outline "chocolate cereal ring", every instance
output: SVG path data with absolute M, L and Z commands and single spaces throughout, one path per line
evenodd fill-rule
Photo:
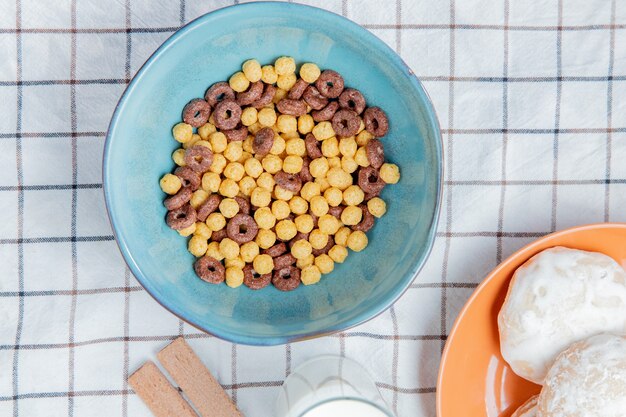
M 284 254 L 274 258 L 274 270 L 277 270 L 285 268 L 290 266 L 296 263 L 296 259 L 291 253 L 288 253 Z
M 207 282 L 213 284 L 218 284 L 223 282 L 225 278 L 225 269 L 221 262 L 214 258 L 210 256 L 205 255 L 197 260 L 194 264 L 194 270 L 198 277 Z
M 205 96 L 205 100 L 211 107 L 215 107 L 218 103 L 224 100 L 235 100 L 235 93 L 232 89 L 227 82 L 219 82 L 214 84 L 206 91 Z
M 375 218 L 369 211 L 366 205 L 362 204 L 358 206 L 362 211 L 362 220 L 356 225 L 351 226 L 352 230 L 356 230 L 360 231 L 365 232 L 369 231 L 374 225 Z
M 190 226 L 195 223 L 196 219 L 196 211 L 190 204 L 186 204 L 181 207 L 169 211 L 166 218 L 166 222 L 169 227 L 175 230 L 181 230 L 186 228 Z
M 385 160 L 384 150 L 384 146 L 380 140 L 376 139 L 370 139 L 366 145 L 366 154 L 371 166 L 377 169 L 381 167 Z
M 258 232 L 258 226 L 255 221 L 250 215 L 240 213 L 231 218 L 226 227 L 228 237 L 240 245 L 252 241 L 256 236 Z
M 238 125 L 235 129 L 225 130 L 222 131 L 229 141 L 243 141 L 247 138 L 248 132 L 248 130 L 246 126 L 244 126 Z
M 265 84 L 264 88 L 263 93 L 260 98 L 251 104 L 251 105 L 257 109 L 260 109 L 270 104 L 274 97 L 277 88 L 270 84 Z
M 213 160 L 213 154 L 209 148 L 204 146 L 199 145 L 195 145 L 187 149 L 184 156 L 184 160 L 187 166 L 197 173 L 201 174 L 209 170 Z
M 204 203 L 199 206 L 197 210 L 197 220 L 204 222 L 208 216 L 216 210 L 217 210 L 222 199 L 218 194 L 211 194 Z
M 334 245 L 335 244 L 334 240 L 332 236 L 328 236 L 328 240 L 326 246 L 320 249 L 317 249 L 313 248 L 312 250 L 312 254 L 317 257 L 323 254 L 327 254 Z
M 356 135 L 359 129 L 360 125 L 360 119 L 356 112 L 346 109 L 341 109 L 334 114 L 332 120 L 332 126 L 337 136 L 342 137 L 348 137 Z
M 177 209 L 181 207 L 185 204 L 188 203 L 192 195 L 192 190 L 188 187 L 184 187 L 179 190 L 175 195 L 169 197 L 164 200 L 164 205 L 167 210 L 173 210 Z
M 306 156 L 304 157 L 303 158 L 303 166 L 299 174 L 298 174 L 300 178 L 303 183 L 306 182 L 315 180 L 314 179 L 309 170 L 310 158 Z
M 333 102 L 329 102 L 327 106 L 320 110 L 312 111 L 311 114 L 314 120 L 314 121 L 318 122 L 331 120 L 338 109 L 340 105 L 335 101 L 331 101 Z
M 296 81 L 296 82 L 289 91 L 287 95 L 288 99 L 296 100 L 300 100 L 302 98 L 304 91 L 308 88 L 309 84 L 301 78 Z
M 201 126 L 205 124 L 208 120 L 210 115 L 211 107 L 205 100 L 201 99 L 193 99 L 188 103 L 187 103 L 183 109 L 182 116 L 184 122 L 196 128 Z
M 338 98 L 343 91 L 344 87 L 344 82 L 343 78 L 340 74 L 335 71 L 331 70 L 324 70 L 320 75 L 315 84 L 320 93 L 324 96 L 328 98 Z
M 279 242 L 281 243 L 276 244 L 269 248 L 264 250 L 263 251 L 262 253 L 270 256 L 273 258 L 275 258 L 283 254 L 287 251 L 287 247 L 285 243 L 283 242 Z
M 377 197 L 379 196 L 382 189 L 381 189 L 374 192 L 365 193 L 364 197 L 364 201 L 368 201 L 375 197 Z
M 279 112 L 283 114 L 290 115 L 298 117 L 303 115 L 307 113 L 307 106 L 305 102 L 301 100 L 282 99 L 277 103 L 276 107 Z
M 300 284 L 300 270 L 293 266 L 289 266 L 279 270 L 274 271 L 272 279 L 272 283 L 278 290 L 283 291 L 291 291 L 297 288 Z
M 219 243 L 222 240 L 227 237 L 227 230 L 224 228 L 217 231 L 213 231 L 211 235 L 211 241 L 214 241 Z
M 361 92 L 355 89 L 348 88 L 343 91 L 339 97 L 338 101 L 341 108 L 355 111 L 357 114 L 361 114 L 364 110 L 366 106 L 366 102 L 364 97 Z
M 189 187 L 191 191 L 196 191 L 199 187 L 200 189 L 201 181 L 200 175 L 188 166 L 180 167 L 175 169 L 174 173 L 181 181 L 183 187 Z
M 240 121 L 242 110 L 240 106 L 233 100 L 224 100 L 217 104 L 213 113 L 214 124 L 218 128 L 224 130 L 228 130 L 236 128 Z
M 329 100 L 321 94 L 317 88 L 311 85 L 305 89 L 303 94 L 303 98 L 308 105 L 314 110 L 320 110 L 327 106 Z
M 267 286 L 271 283 L 272 279 L 272 273 L 269 273 L 261 275 L 256 272 L 250 264 L 247 264 L 243 269 L 244 275 L 244 279 L 243 283 L 249 288 L 253 290 L 261 289 Z
M 339 206 L 333 207 L 329 207 L 328 214 L 329 214 L 335 217 L 340 220 L 341 219 L 341 215 L 345 207 L 346 206 Z
M 298 174 L 290 174 L 283 171 L 280 171 L 275 174 L 274 179 L 277 185 L 285 189 L 294 193 L 299 192 L 302 187 L 302 181 Z
M 239 196 L 235 196 L 234 199 L 238 204 L 239 206 L 239 212 L 247 215 L 250 214 L 250 204 L 248 200 L 244 198 Z
M 380 192 L 386 184 L 380 177 L 378 170 L 375 168 L 370 166 L 360 168 L 358 174 L 358 184 L 361 189 L 366 193 L 371 193 Z
M 237 105 L 244 106 L 249 105 L 261 98 L 264 88 L 262 81 L 258 81 L 251 84 L 247 91 L 239 93 L 237 93 L 236 99 Z
M 387 117 L 385 113 L 378 107 L 370 107 L 365 110 L 363 117 L 365 128 L 371 134 L 376 137 L 381 137 L 385 135 L 388 131 L 389 126 Z
M 270 151 L 273 145 L 274 141 L 274 137 L 275 133 L 270 127 L 266 127 L 259 130 L 256 134 L 253 141 L 252 145 L 254 153 L 261 156 L 267 155 Z
M 305 145 L 307 152 L 308 156 L 313 159 L 319 158 L 323 156 L 321 149 L 322 142 L 317 140 L 312 133 L 308 133 L 305 138 Z

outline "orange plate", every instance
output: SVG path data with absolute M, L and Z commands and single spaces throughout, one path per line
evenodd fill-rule
M 440 367 L 437 390 L 437 417 L 508 417 L 530 396 L 539 392 L 540 387 L 515 375 L 500 355 L 497 316 L 507 291 L 510 280 L 515 270 L 535 254 L 547 248 L 560 246 L 604 253 L 612 257 L 622 266 L 626 266 L 626 224 L 605 223 L 577 227 L 550 234 L 526 246 L 501 263 L 479 286 L 461 311 L 447 340 Z

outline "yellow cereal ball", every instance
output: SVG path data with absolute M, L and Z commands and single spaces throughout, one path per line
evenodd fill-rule
M 232 198 L 223 198 L 219 205 L 219 211 L 223 214 L 225 218 L 231 218 L 235 216 L 239 211 L 239 206 L 236 200 Z
M 219 248 L 219 242 L 212 242 L 208 244 L 208 247 L 206 252 L 206 256 L 209 256 L 219 261 L 223 260 L 225 258 L 224 257 Z
M 209 141 L 203 140 L 201 140 L 200 136 L 195 134 L 194 133 L 194 138 L 192 138 L 192 141 L 188 142 L 182 146 L 184 147 L 191 142 L 194 142 L 193 145 L 194 146 L 203 146 L 209 149 L 210 150 L 212 150 L 212 146 Z M 195 141 L 194 140 L 194 139 L 198 139 Z
M 241 163 L 237 162 L 230 162 L 225 168 L 223 172 L 224 176 L 238 182 L 242 179 L 245 173 L 244 167 Z
M 239 71 L 232 75 L 229 80 L 229 84 L 232 89 L 236 92 L 243 92 L 247 90 L 250 84 L 250 82 L 245 76 L 243 72 Z
M 286 145 L 285 139 L 278 135 L 275 135 L 273 145 L 272 143 L 272 147 L 270 150 L 270 154 L 276 155 L 280 155 L 285 151 Z
M 297 268 L 303 269 L 308 266 L 313 265 L 315 257 L 313 254 L 301 259 L 297 259 L 296 264 Z
M 195 145 L 196 143 L 201 141 L 201 137 L 197 134 L 193 134 L 191 139 L 188 141 L 182 144 L 182 146 L 184 149 L 188 149 L 190 147 Z
M 311 132 L 315 124 L 313 117 L 309 114 L 304 114 L 306 115 L 299 116 L 298 119 L 298 131 L 299 133 L 304 135 Z
M 286 172 L 291 174 L 295 174 L 299 173 L 302 169 L 303 165 L 303 158 L 299 156 L 295 155 L 288 155 L 283 161 L 282 169 Z
M 310 201 L 312 197 L 321 195 L 321 192 L 320 185 L 314 182 L 306 182 L 302 187 L 300 191 L 300 193 L 301 197 L 308 201 Z M 294 211 L 292 207 L 292 211 Z
M 241 142 L 234 141 L 229 143 L 228 144 L 223 154 L 226 159 L 230 161 L 236 161 L 240 159 L 242 155 L 243 151 L 243 147 Z
M 233 259 L 239 257 L 239 245 L 235 242 L 229 238 L 225 238 L 220 241 L 219 245 L 220 251 L 224 256 L 225 259 Z
M 327 158 L 323 157 L 318 158 L 314 159 L 309 163 L 309 170 L 311 175 L 316 178 L 322 177 L 326 176 L 329 169 L 329 164 Z
M 276 234 L 272 230 L 260 229 L 257 234 L 255 241 L 261 249 L 267 249 L 274 245 L 276 241 Z
M 220 174 L 222 173 L 225 166 L 226 166 L 227 162 L 226 158 L 221 154 L 214 154 L 212 163 L 210 167 L 210 171 L 215 173 Z
M 202 189 L 210 193 L 214 193 L 218 192 L 221 183 L 221 179 L 220 175 L 213 172 L 206 172 L 202 177 L 202 181 L 201 185 Z
M 221 132 L 215 132 L 210 134 L 208 139 L 211 145 L 212 151 L 215 153 L 222 153 L 227 148 L 228 142 L 226 136 Z
M 364 199 L 364 193 L 362 189 L 357 185 L 351 185 L 344 190 L 343 195 L 343 200 L 346 205 L 350 205 L 355 206 L 360 204 Z
M 250 196 L 251 193 L 253 189 L 257 186 L 256 182 L 253 177 L 248 176 L 246 176 L 240 180 L 238 184 L 240 192 L 245 196 Z
M 281 135 L 287 142 L 290 139 L 300 139 L 300 135 L 297 130 L 293 132 L 283 133 L 282 132 Z
M 347 243 L 347 247 L 356 252 L 360 252 L 362 250 L 366 247 L 368 243 L 368 239 L 365 233 L 361 231 L 353 231 L 348 238 Z
M 301 66 L 299 73 L 301 78 L 305 81 L 310 84 L 315 82 L 319 77 L 321 73 L 320 68 L 316 64 L 312 63 L 306 63 Z
M 323 254 L 316 257 L 314 263 L 322 274 L 327 274 L 333 271 L 334 267 L 334 262 L 330 256 L 326 254 Z
M 278 200 L 273 202 L 271 206 L 271 210 L 276 219 L 281 220 L 287 218 L 291 212 L 288 202 L 282 200 Z
M 205 223 L 201 222 L 196 222 L 196 228 L 193 234 L 197 236 L 201 237 L 207 240 L 211 237 L 212 233 L 211 231 Z
M 281 200 L 285 202 L 289 201 L 293 196 L 293 192 L 292 192 L 281 187 L 277 185 L 276 185 L 274 189 L 274 196 L 277 200 Z
M 188 251 L 196 257 L 204 256 L 208 248 L 208 243 L 207 239 L 200 236 L 195 235 L 190 238 L 188 245 Z
M 181 148 L 176 150 L 175 150 L 172 155 L 172 160 L 174 161 L 176 165 L 181 166 L 185 166 L 186 164 L 184 160 L 185 150 L 186 149 Z
M 319 184 L 320 188 L 320 190 L 322 193 L 326 191 L 329 187 L 330 189 L 330 185 L 327 179 L 325 178 L 316 178 L 315 181 L 315 183 Z
M 303 233 L 309 233 L 313 230 L 314 226 L 314 221 L 312 216 L 308 214 L 302 214 L 297 216 L 294 220 L 296 227 L 298 232 Z
M 261 66 L 256 59 L 251 59 L 244 62 L 242 66 L 242 70 L 246 78 L 252 83 L 261 80 L 262 76 L 262 71 Z
M 315 284 L 320 281 L 321 277 L 321 273 L 319 269 L 316 265 L 309 265 L 302 268 L 301 277 L 301 282 L 305 285 L 311 285 Z
M 253 178 L 257 178 L 263 173 L 263 169 L 262 165 L 260 161 L 254 158 L 249 158 L 251 159 L 246 160 L 244 164 L 244 168 L 246 173 L 251 177 Z
M 260 254 L 255 257 L 253 261 L 253 267 L 256 272 L 261 275 L 271 273 L 274 267 L 274 263 L 272 257 L 266 254 Z
M 258 188 L 253 189 L 250 196 L 250 200 L 251 204 L 257 207 L 266 207 L 270 204 L 271 200 L 271 193 L 267 190 L 261 187 L 256 187 Z
M 309 239 L 308 239 L 314 249 L 321 249 L 325 247 L 327 245 L 328 241 L 328 235 L 327 235 L 320 230 L 319 229 L 315 229 L 310 232 Z
M 341 168 L 346 172 L 351 173 L 355 172 L 358 168 L 359 166 L 357 162 L 353 159 L 349 157 L 343 156 L 341 159 Z
M 314 215 L 319 217 L 324 215 L 324 214 L 328 213 L 329 206 L 327 202 L 323 196 L 318 195 L 312 197 L 310 201 L 310 210 Z
M 193 129 L 191 125 L 184 123 L 178 123 L 173 127 L 172 132 L 174 139 L 180 143 L 184 143 L 192 139 Z
M 248 135 L 246 139 L 243 141 L 242 146 L 242 147 L 245 152 L 249 152 L 251 154 L 255 153 L 254 152 L 253 146 L 254 136 L 250 135 Z
M 297 233 L 297 229 L 295 224 L 292 220 L 284 219 L 277 223 L 275 230 L 277 236 L 279 240 L 287 241 L 293 238 Z
M 395 164 L 385 163 L 380 167 L 380 171 L 379 173 L 380 177 L 385 183 L 390 184 L 395 184 L 399 181 L 400 177 L 399 167 Z
M 208 140 L 209 136 L 213 133 L 216 132 L 216 127 L 211 123 L 205 123 L 205 124 L 198 128 L 197 131 L 202 140 Z
M 238 258 L 229 259 L 225 260 L 224 264 L 226 268 L 235 267 L 242 269 L 245 267 L 245 263 L 241 257 L 241 256 L 236 257 Z
M 344 138 L 339 141 L 339 149 L 340 153 L 344 156 L 350 157 L 354 157 L 358 148 L 357 144 L 354 137 L 347 137 L 349 138 Z
M 226 220 L 224 216 L 220 213 L 216 212 L 212 212 L 207 218 L 205 222 L 208 227 L 211 231 L 218 231 L 223 229 L 226 225 Z
M 286 145 L 285 150 L 288 155 L 293 155 L 302 157 L 302 156 L 306 155 L 306 146 L 304 140 L 300 139 L 297 132 L 293 132 L 294 137 L 286 141 Z
M 317 124 L 312 130 L 312 132 L 316 139 L 319 141 L 325 140 L 334 136 L 335 136 L 335 133 L 330 122 L 324 121 Z
M 339 151 L 338 140 L 334 136 L 324 140 L 323 141 L 321 146 L 322 154 L 328 158 L 337 156 L 339 155 Z
M 250 126 L 257 122 L 258 112 L 256 108 L 252 107 L 247 107 L 243 109 L 241 116 L 241 123 L 245 126 Z
M 363 147 L 369 142 L 369 140 L 373 139 L 373 135 L 367 131 L 363 129 L 356 137 L 356 142 L 358 146 Z
M 239 188 L 238 183 L 231 179 L 227 178 L 221 182 L 219 189 L 219 193 L 223 196 L 233 198 L 239 193 Z
M 341 216 L 341 220 L 343 224 L 350 226 L 358 224 L 362 219 L 362 211 L 360 207 L 354 206 L 347 206 L 342 212 Z
M 374 216 L 378 218 L 382 217 L 386 212 L 386 205 L 385 201 L 378 197 L 374 197 L 367 202 L 367 207 L 369 212 Z
M 362 167 L 366 167 L 370 165 L 369 158 L 368 160 L 366 149 L 365 147 L 360 147 L 357 151 L 354 157 L 354 159 L 357 163 L 358 165 Z
M 352 231 L 349 227 L 343 226 L 337 232 L 334 237 L 335 243 L 338 245 L 346 246 L 347 244 L 347 240 Z
M 274 64 L 275 72 L 279 75 L 294 73 L 296 69 L 296 66 L 294 58 L 285 56 L 282 56 L 277 59 Z
M 257 209 L 254 214 L 254 218 L 258 226 L 262 229 L 270 229 L 274 227 L 276 223 L 276 217 L 272 212 L 269 207 L 262 207 Z
M 176 194 L 180 189 L 182 185 L 180 178 L 175 175 L 167 173 L 163 176 L 160 181 L 160 186 L 163 192 L 167 194 L 172 195 Z
M 195 232 L 196 226 L 196 224 L 194 223 L 192 224 L 186 228 L 179 230 L 178 231 L 179 235 L 186 237 L 191 235 Z
M 247 160 L 253 157 L 252 154 L 244 150 L 242 153 L 242 156 L 235 162 L 237 162 L 243 165 Z
M 343 200 L 343 194 L 341 190 L 335 187 L 330 187 L 324 191 L 324 197 L 329 205 L 329 206 L 336 207 L 340 205 Z
M 277 80 L 278 76 L 275 71 L 274 66 L 270 65 L 266 65 L 262 67 L 262 74 L 261 79 L 264 83 L 271 84 L 275 84 Z
M 300 239 L 294 243 L 291 249 L 291 254 L 297 259 L 302 259 L 307 257 L 311 254 L 312 250 L 312 246 L 308 241 L 304 239 Z
M 297 80 L 297 76 L 293 73 L 289 74 L 287 74 L 279 75 L 277 81 L 277 86 L 280 88 L 288 91 L 289 90 L 294 86 Z
M 299 215 L 306 213 L 308 210 L 308 203 L 305 199 L 300 196 L 294 196 L 293 198 L 289 200 L 289 205 L 291 210 L 294 214 Z
M 239 267 L 232 266 L 225 269 L 225 281 L 228 286 L 232 288 L 236 288 L 243 284 L 244 274 L 243 270 Z
M 259 247 L 257 243 L 253 241 L 251 241 L 244 244 L 240 247 L 240 254 L 241 258 L 244 262 L 249 263 L 253 262 L 254 258 L 259 254 Z
M 275 110 L 273 108 L 269 108 L 265 107 L 259 111 L 257 116 L 259 124 L 264 127 L 271 127 L 276 123 L 277 117 Z
M 337 263 L 343 263 L 347 257 L 348 253 L 347 248 L 341 245 L 335 245 L 330 249 L 328 254 L 333 261 Z
M 280 88 L 277 88 L 273 99 L 272 102 L 275 104 L 287 96 L 288 91 L 284 89 Z
M 362 132 L 365 128 L 365 125 L 362 119 L 360 119 L 360 122 L 359 127 L 357 131 L 357 134 Z
M 349 187 L 352 183 L 352 176 L 348 173 L 339 168 L 331 168 L 328 173 L 326 177 L 330 185 L 330 186 L 338 188 L 344 190 Z
M 283 162 L 280 157 L 270 154 L 265 156 L 261 162 L 264 169 L 270 174 L 274 174 L 280 171 L 283 167 Z
M 209 195 L 205 190 L 201 189 L 199 189 L 192 193 L 191 199 L 190 200 L 190 204 L 193 208 L 197 209 L 201 204 L 205 202 Z
M 320 216 L 318 220 L 318 226 L 319 230 L 328 235 L 334 235 L 339 229 L 341 225 L 337 218 L 329 214 L 325 214 Z
M 333 156 L 335 157 L 328 157 L 327 159 L 329 164 L 329 168 L 341 168 L 341 159 L 337 156 Z
M 280 133 L 281 132 L 288 133 L 297 131 L 297 120 L 295 116 L 282 114 L 277 118 L 276 125 Z
M 263 172 L 258 178 L 256 182 L 258 186 L 266 190 L 271 192 L 274 189 L 275 181 L 270 173 L 266 172 Z

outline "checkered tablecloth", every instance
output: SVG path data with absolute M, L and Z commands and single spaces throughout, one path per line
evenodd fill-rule
M 443 131 L 445 158 L 445 191 L 438 235 L 431 258 L 410 289 L 386 314 L 345 333 L 297 344 L 267 348 L 237 346 L 212 338 L 179 321 L 153 301 L 126 269 L 112 236 L 104 207 L 101 178 L 101 158 L 106 128 L 115 104 L 130 79 L 153 50 L 184 23 L 206 12 L 232 3 L 227 1 L 69 0 L 0 0 L 0 289 L 0 416 L 149 416 L 149 412 L 126 384 L 127 375 L 171 340 L 183 334 L 248 417 L 269 417 L 278 388 L 293 367 L 314 356 L 326 353 L 350 356 L 369 369 L 386 401 L 400 417 L 435 415 L 435 385 L 441 350 L 456 315 L 478 282 L 506 256 L 530 241 L 552 231 L 584 223 L 626 220 L 626 3 L 615 0 L 398 0 L 390 3 L 377 0 L 310 1 L 362 24 L 394 48 L 421 78 L 435 103 Z

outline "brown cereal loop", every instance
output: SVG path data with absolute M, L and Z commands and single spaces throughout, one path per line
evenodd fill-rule
M 331 70 L 324 70 L 320 75 L 315 84 L 319 92 L 324 96 L 328 98 L 338 98 L 343 91 L 344 87 L 344 82 L 343 78 L 340 74 L 335 71 Z
M 331 101 L 327 106 L 320 110 L 312 111 L 311 114 L 314 120 L 314 121 L 318 122 L 331 120 L 338 109 L 340 105 L 335 101 Z
M 357 114 L 361 114 L 364 110 L 366 106 L 366 102 L 364 97 L 361 92 L 355 89 L 348 88 L 343 91 L 339 97 L 338 101 L 341 108 L 355 111 Z
M 258 226 L 254 220 L 250 215 L 240 213 L 231 218 L 226 227 L 228 237 L 240 245 L 252 241 L 256 236 L 258 232 Z
M 380 192 L 386 184 L 380 177 L 379 173 L 377 169 L 370 166 L 360 168 L 358 174 L 358 184 L 361 189 L 366 193 L 371 193 Z
M 315 256 L 319 256 L 323 254 L 327 254 L 330 250 L 335 244 L 333 237 L 334 236 L 328 236 L 328 240 L 326 246 L 320 249 L 317 249 L 313 248 L 311 253 Z
M 205 100 L 201 99 L 193 99 L 188 103 L 186 104 L 183 110 L 182 115 L 183 121 L 193 127 L 199 127 L 205 124 L 208 120 L 210 115 L 211 107 Z
M 200 175 L 188 166 L 180 167 L 175 169 L 174 174 L 180 178 L 183 187 L 189 187 L 191 191 L 196 191 L 199 187 L 200 189 L 201 181 Z
M 261 156 L 267 155 L 270 151 L 273 145 L 274 141 L 274 137 L 275 133 L 270 127 L 266 127 L 259 130 L 256 134 L 253 141 L 252 145 L 254 153 Z
M 303 98 L 308 105 L 314 110 L 320 110 L 327 106 L 329 100 L 320 93 L 318 89 L 311 85 L 304 90 Z
M 197 173 L 203 173 L 209 170 L 213 160 L 213 154 L 210 149 L 204 146 L 199 145 L 195 145 L 187 149 L 184 156 L 184 160 L 187 166 Z
M 303 240 L 308 240 L 309 236 L 309 233 L 306 233 L 298 232 L 288 243 L 289 248 L 292 248 L 295 243 L 300 240 L 305 239 Z
M 374 192 L 365 193 L 364 197 L 364 201 L 368 201 L 375 197 L 377 197 L 379 196 L 382 189 L 381 189 Z
M 366 145 L 366 154 L 371 166 L 377 169 L 381 167 L 385 160 L 384 150 L 384 146 L 380 140 L 376 139 L 371 139 Z
M 278 290 L 283 291 L 291 291 L 297 288 L 300 284 L 300 270 L 293 266 L 289 266 L 279 270 L 274 271 L 272 279 L 272 283 Z
M 363 117 L 365 128 L 371 134 L 376 137 L 381 137 L 385 135 L 388 131 L 389 126 L 387 117 L 385 113 L 378 107 L 370 107 L 365 110 Z
M 287 253 L 274 258 L 274 270 L 277 270 L 285 268 L 290 266 L 296 263 L 296 259 L 291 253 Z
M 216 210 L 217 210 L 222 199 L 218 194 L 211 194 L 204 203 L 199 206 L 197 210 L 197 220 L 204 222 L 208 216 Z
M 262 251 L 263 254 L 267 254 L 273 258 L 275 258 L 283 254 L 287 251 L 287 247 L 285 243 L 283 242 L 279 242 L 281 243 L 276 244 L 269 248 Z
M 225 130 L 222 131 L 229 141 L 243 141 L 247 138 L 248 132 L 248 130 L 246 126 L 244 126 L 238 125 L 235 129 Z
M 174 210 L 169 211 L 166 218 L 167 225 L 171 228 L 175 230 L 181 230 L 194 224 L 196 220 L 196 211 L 190 204 L 186 204 Z
M 342 137 L 348 137 L 356 135 L 359 129 L 360 125 L 360 119 L 356 112 L 347 109 L 343 109 L 338 111 L 333 115 L 332 122 L 332 126 L 337 136 Z
M 261 98 L 264 88 L 262 81 L 258 81 L 251 84 L 247 91 L 243 92 L 237 94 L 236 102 L 241 106 L 249 105 Z
M 257 109 L 263 108 L 271 103 L 274 97 L 277 88 L 270 84 L 265 84 L 263 93 L 260 98 L 251 104 L 251 105 Z
M 227 237 L 227 232 L 225 228 L 217 231 L 213 231 L 211 235 L 211 241 L 214 241 L 219 243 L 222 240 Z
M 175 195 L 169 197 L 164 200 L 164 205 L 167 210 L 174 210 L 179 208 L 188 203 L 192 195 L 192 190 L 188 187 L 184 187 L 179 190 Z
M 240 121 L 242 110 L 240 106 L 233 100 L 225 100 L 218 103 L 215 108 L 213 115 L 214 123 L 217 128 L 224 130 L 228 130 L 236 128 Z
M 247 215 L 250 214 L 250 204 L 248 200 L 242 197 L 238 196 L 234 197 L 234 198 L 237 203 L 238 203 L 239 207 L 239 212 Z
M 358 230 L 364 232 L 369 231 L 374 225 L 375 218 L 368 210 L 366 205 L 362 204 L 358 206 L 362 211 L 362 220 L 358 224 L 351 227 L 354 230 Z
M 313 159 L 319 158 L 323 156 L 321 149 L 322 142 L 317 140 L 312 133 L 308 133 L 305 138 L 305 145 L 307 152 L 308 156 Z
M 197 260 L 194 264 L 194 270 L 198 277 L 207 282 L 213 284 L 218 284 L 223 282 L 225 278 L 225 269 L 221 262 L 214 258 L 210 256 L 205 256 Z
M 329 207 L 328 214 L 329 214 L 335 217 L 340 220 L 341 219 L 341 215 L 345 207 L 346 206 L 339 206 L 333 207 Z
M 215 107 L 218 103 L 224 100 L 235 100 L 235 93 L 232 89 L 227 82 L 219 82 L 214 84 L 209 88 L 205 94 L 205 99 L 211 107 Z
M 309 85 L 308 83 L 301 78 L 299 78 L 294 85 L 289 91 L 287 95 L 288 99 L 296 100 L 300 100 L 302 97 L 304 92 Z
M 302 182 L 305 183 L 303 182 L 313 181 L 314 179 L 309 170 L 310 158 L 305 156 L 304 158 L 303 156 L 303 166 L 299 174 L 298 174 Z
M 250 264 L 248 264 L 243 268 L 244 276 L 244 285 L 245 285 L 252 290 L 256 290 L 261 289 L 267 286 L 271 283 L 272 279 L 272 273 L 269 273 L 261 275 L 256 272 Z
M 275 174 L 274 179 L 277 185 L 281 187 L 294 193 L 299 192 L 302 187 L 302 181 L 298 174 L 290 174 L 283 171 L 280 171 Z
M 307 106 L 305 102 L 301 100 L 286 99 L 282 99 L 277 103 L 276 107 L 279 112 L 283 114 L 295 116 L 299 116 L 303 115 L 307 113 Z

